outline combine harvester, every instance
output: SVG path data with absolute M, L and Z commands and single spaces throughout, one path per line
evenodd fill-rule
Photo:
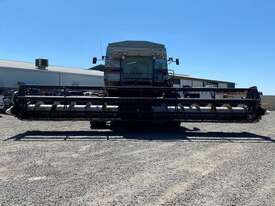
M 144 41 L 125 41 L 108 44 L 106 56 L 102 57 L 105 62 L 104 77 L 105 87 L 61 86 L 52 86 L 22 85 L 13 99 L 14 105 L 9 111 L 21 120 L 80 120 L 91 121 L 91 128 L 102 128 L 109 124 L 114 124 L 118 122 L 136 122 L 157 123 L 171 125 L 178 125 L 182 122 L 254 122 L 259 121 L 266 111 L 261 107 L 261 94 L 256 87 L 244 88 L 173 88 L 173 75 L 168 69 L 168 64 L 174 62 L 178 65 L 180 60 L 167 57 L 165 45 Z M 205 92 L 209 93 L 209 98 L 187 98 L 188 94 L 195 93 Z M 97 58 L 93 58 L 93 63 L 97 63 Z

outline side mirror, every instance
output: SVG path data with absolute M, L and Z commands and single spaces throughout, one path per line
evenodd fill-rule
M 179 60 L 180 59 L 176 58 L 176 65 L 177 65 L 181 64 L 179 62 Z
M 93 57 L 92 63 L 95 64 L 97 63 L 97 57 Z

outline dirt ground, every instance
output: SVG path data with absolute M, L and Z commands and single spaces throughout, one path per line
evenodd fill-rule
M 183 123 L 180 129 L 172 129 L 157 128 L 134 130 L 124 129 L 108 130 L 89 130 L 89 122 L 22 122 L 13 117 L 0 114 L 0 199 L 1 205 L 193 205 L 275 205 L 275 111 L 258 123 L 247 124 L 195 123 Z

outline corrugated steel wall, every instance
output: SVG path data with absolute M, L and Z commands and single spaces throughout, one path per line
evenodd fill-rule
M 81 74 L 66 73 L 60 72 L 56 72 L 44 70 L 19 69 L 15 68 L 6 68 L 0 67 L 0 88 L 16 88 L 18 85 L 18 83 L 32 84 L 43 85 L 62 85 L 66 86 L 75 85 L 104 86 L 104 81 L 103 76 L 97 76 Z

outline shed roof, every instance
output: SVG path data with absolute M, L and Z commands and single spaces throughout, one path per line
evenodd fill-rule
M 103 76 L 103 72 L 95 70 L 91 70 L 80 68 L 67 67 L 50 65 L 43 71 L 58 72 L 64 73 L 79 74 L 88 75 L 99 76 Z M 0 68 L 13 68 L 18 69 L 35 70 L 42 71 L 38 69 L 37 69 L 34 63 L 22 61 L 6 60 L 0 60 Z
M 216 80 L 208 79 L 204 78 L 200 78 L 187 75 L 179 74 L 175 74 L 175 77 L 182 79 L 198 80 L 203 81 L 209 81 L 223 83 L 235 84 L 235 82 L 226 81 Z

